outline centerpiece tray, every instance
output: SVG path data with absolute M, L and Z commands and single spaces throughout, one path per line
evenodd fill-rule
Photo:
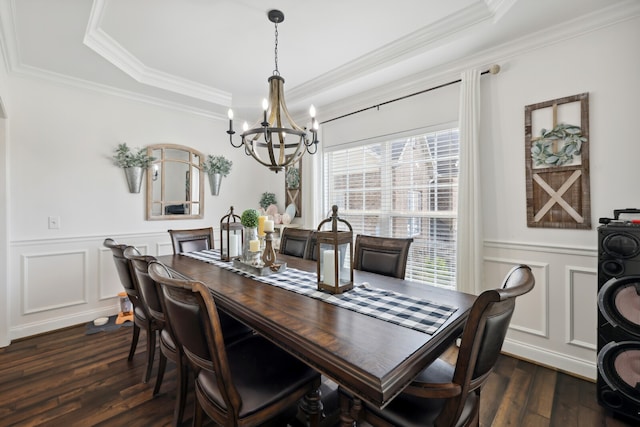
M 233 266 L 236 268 L 254 275 L 257 276 L 266 276 L 277 273 L 284 272 L 286 269 L 286 263 L 276 263 L 270 267 L 262 265 L 257 266 L 246 263 L 239 258 L 235 258 L 233 261 Z

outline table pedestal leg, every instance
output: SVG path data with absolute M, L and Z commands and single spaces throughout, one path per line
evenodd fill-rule
M 323 405 L 321 399 L 321 393 L 318 385 L 313 391 L 308 393 L 300 401 L 298 407 L 298 418 L 305 426 L 318 427 L 320 423 L 320 419 L 323 411 Z

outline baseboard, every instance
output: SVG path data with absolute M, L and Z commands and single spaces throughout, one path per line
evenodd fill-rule
M 589 361 L 577 358 L 571 356 L 510 339 L 506 338 L 502 349 L 503 353 L 532 362 L 532 363 L 540 365 L 564 372 L 591 381 L 595 381 L 597 376 L 597 366 L 595 361 Z
M 110 307 L 98 308 L 93 310 L 76 313 L 71 314 L 67 316 L 62 316 L 37 322 L 33 322 L 21 325 L 17 327 L 10 328 L 9 335 L 11 340 L 32 336 L 85 323 L 93 320 L 99 317 L 107 317 L 117 313 L 117 307 Z M 9 342 L 4 346 L 7 346 L 11 343 Z

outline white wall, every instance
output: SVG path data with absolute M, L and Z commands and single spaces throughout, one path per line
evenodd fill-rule
M 534 291 L 520 300 L 504 350 L 590 378 L 596 377 L 597 315 L 597 230 L 599 217 L 611 217 L 614 209 L 640 206 L 640 193 L 633 186 L 640 156 L 640 146 L 635 137 L 640 91 L 640 17 L 630 20 L 506 59 L 502 64 L 503 70 L 497 77 L 484 80 L 482 96 L 482 139 L 484 148 L 482 152 L 485 232 L 485 267 L 488 283 L 497 283 L 498 278 L 511 265 L 522 262 L 532 265 L 536 274 L 537 285 Z M 526 224 L 526 204 L 524 158 L 524 106 L 585 92 L 589 92 L 590 148 L 590 192 L 593 229 L 587 230 L 528 228 Z
M 242 150 L 231 148 L 226 132 L 226 122 L 104 93 L 32 78 L 10 75 L 9 84 L 12 106 L 9 130 L 9 165 L 8 171 L 9 199 L 9 275 L 8 296 L 10 335 L 12 339 L 83 322 L 116 311 L 117 303 L 115 296 L 121 289 L 109 252 L 102 247 L 103 238 L 112 237 L 119 241 L 140 246 L 143 252 L 154 255 L 172 252 L 166 230 L 173 228 L 218 227 L 219 221 L 232 204 L 237 212 L 257 206 L 262 191 L 275 191 L 284 212 L 284 178 L 259 165 Z M 223 181 L 219 197 L 210 195 L 209 182 L 205 183 L 205 217 L 201 220 L 145 221 L 145 189 L 138 194 L 129 194 L 123 171 L 112 164 L 111 158 L 116 145 L 123 141 L 136 148 L 151 144 L 172 143 L 192 147 L 206 154 L 222 154 L 233 161 L 232 172 Z M 60 216 L 60 229 L 48 230 L 48 216 Z
M 474 63 L 501 65 L 502 71 L 497 75 L 482 76 L 481 151 L 485 253 L 485 289 L 497 287 L 510 267 L 520 263 L 530 264 L 537 281 L 535 290 L 519 299 L 504 351 L 590 378 L 596 377 L 597 218 L 611 216 L 614 208 L 640 207 L 640 192 L 634 186 L 640 147 L 635 137 L 640 89 L 640 21 L 636 12 L 636 18 L 585 32 L 577 31 L 575 36 L 542 44 L 531 39 L 520 50 L 511 45 L 484 57 L 473 57 Z M 592 230 L 527 228 L 526 216 L 524 106 L 584 92 L 590 92 L 590 162 Z M 455 85 L 414 97 L 330 123 L 322 128 L 326 146 L 373 136 L 366 133 L 388 134 L 406 129 L 437 125 L 457 113 L 459 86 Z M 459 74 L 452 74 L 450 80 L 459 79 Z
M 4 54 L 2 49 L 0 49 L 0 170 L 5 172 L 0 174 L 0 287 L 0 347 L 6 346 L 10 343 L 9 332 L 9 316 L 8 309 L 9 305 L 8 296 L 8 277 L 9 275 L 7 266 L 8 240 L 7 236 L 9 227 L 8 216 L 7 172 L 8 168 L 7 120 L 9 103 L 7 84 L 7 71 L 5 65 Z

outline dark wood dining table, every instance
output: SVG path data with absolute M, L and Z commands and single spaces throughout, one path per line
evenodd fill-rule
M 457 307 L 456 311 L 432 335 L 363 314 L 262 282 L 211 264 L 182 255 L 158 256 L 158 260 L 170 268 L 194 280 L 201 281 L 210 288 L 218 307 L 250 326 L 259 333 L 358 397 L 378 406 L 382 407 L 397 395 L 425 367 L 438 357 L 461 333 L 475 296 L 452 290 L 355 270 L 354 284 L 366 282 L 372 287 L 385 289 L 428 300 Z M 315 272 L 316 262 L 278 254 L 278 262 L 286 262 L 288 267 Z

